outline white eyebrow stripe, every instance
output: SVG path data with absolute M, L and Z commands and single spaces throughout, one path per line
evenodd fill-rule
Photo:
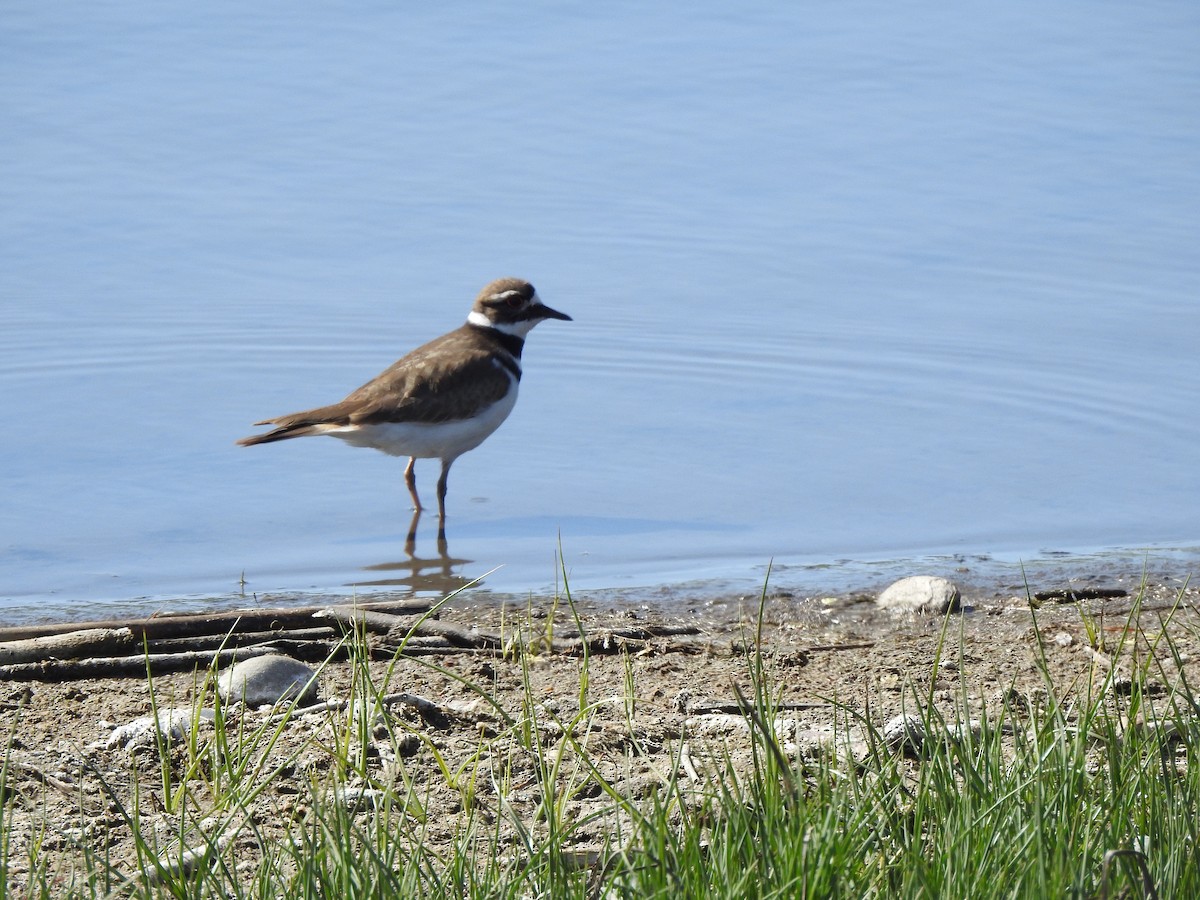
M 489 299 L 497 300 L 506 298 L 512 296 L 519 296 L 520 292 L 516 290 L 508 290 L 501 293 L 490 295 Z

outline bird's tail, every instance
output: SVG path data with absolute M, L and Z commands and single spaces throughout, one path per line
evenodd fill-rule
M 340 430 L 350 424 L 342 404 L 331 405 L 280 416 L 254 423 L 256 426 L 269 425 L 275 426 L 271 431 L 243 438 L 235 442 L 242 447 L 313 435 L 318 435 Z
M 330 426 L 310 423 L 284 424 L 268 432 L 245 437 L 235 442 L 240 446 L 250 446 L 280 441 L 305 436 L 321 434 L 329 430 Z M 255 425 L 276 424 L 272 419 Z

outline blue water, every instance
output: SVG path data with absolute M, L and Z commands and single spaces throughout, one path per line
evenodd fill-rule
M 1200 9 L 1193 2 L 1001 4 L 520 4 L 394 5 L 6 3 L 0 29 L 0 620 L 47 613 L 91 616 L 100 605 L 142 602 L 166 609 L 221 599 L 367 591 L 372 580 L 433 591 L 484 575 L 485 590 L 540 594 L 559 581 L 559 547 L 573 589 L 753 585 L 773 558 L 778 578 L 803 584 L 845 564 L 985 558 L 1010 562 L 1058 553 L 1198 558 L 1200 364 Z M 543 325 L 529 337 L 521 399 L 510 421 L 451 472 L 447 561 L 423 519 L 414 561 L 402 545 L 409 518 L 401 461 L 322 439 L 247 449 L 232 446 L 256 419 L 337 400 L 417 344 L 459 324 L 484 282 L 513 273 L 576 321 Z M 421 490 L 431 498 L 437 463 L 417 464 Z

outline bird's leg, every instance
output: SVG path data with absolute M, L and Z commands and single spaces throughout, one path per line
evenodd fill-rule
M 447 491 L 447 485 L 448 475 L 453 459 L 444 459 L 442 462 L 442 468 L 440 476 L 437 483 L 437 494 L 438 502 L 439 522 L 438 541 L 445 541 L 445 499 Z
M 415 457 L 410 457 L 404 472 L 405 482 L 414 506 L 415 511 L 420 512 L 422 508 L 416 488 L 415 471 Z
M 405 552 L 412 558 L 415 554 L 415 547 L 416 535 L 419 521 L 421 517 L 421 509 L 414 510 L 405 542 Z

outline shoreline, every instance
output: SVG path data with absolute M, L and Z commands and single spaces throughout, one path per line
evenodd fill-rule
M 995 596 L 1074 586 L 1135 588 L 1142 581 L 1183 584 L 1200 578 L 1200 548 L 1190 543 L 1137 550 L 1109 549 L 1091 552 L 1051 551 L 1027 561 L 988 554 L 961 554 L 904 558 L 846 559 L 816 564 L 762 563 L 754 577 L 700 579 L 569 591 L 574 599 L 595 608 L 653 605 L 665 614 L 696 604 L 721 604 L 735 597 L 757 596 L 763 590 L 813 598 L 834 598 L 875 594 L 893 581 L 911 575 L 937 575 L 954 581 L 967 593 Z M 380 585 L 347 584 L 338 588 L 306 590 L 149 597 L 122 597 L 106 600 L 67 600 L 57 597 L 12 599 L 7 606 L 0 604 L 0 628 L 44 624 L 85 624 L 89 621 L 212 612 L 234 609 L 380 602 L 409 597 L 439 598 L 460 591 L 460 598 L 481 606 L 508 605 L 514 607 L 555 603 L 554 591 L 501 592 L 457 578 L 453 583 L 441 583 L 425 589 L 407 590 Z

